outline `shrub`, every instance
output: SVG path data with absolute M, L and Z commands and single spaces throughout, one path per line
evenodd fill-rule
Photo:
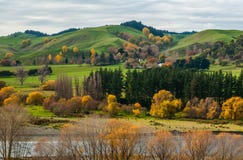
M 31 76 L 37 76 L 38 74 L 38 69 L 31 69 L 28 71 L 28 75 Z
M 67 101 L 67 105 L 70 109 L 70 113 L 79 113 L 81 111 L 82 107 L 82 100 L 83 98 L 78 96 L 74 96 L 76 97 L 73 97 L 69 100 Z
M 10 95 L 8 98 L 4 99 L 3 103 L 6 107 L 6 105 L 16 104 L 20 105 L 23 101 L 24 97 L 25 96 L 20 93 L 20 92 L 16 92 L 16 93 Z
M 2 105 L 3 101 L 7 98 L 12 94 L 16 92 L 15 91 L 14 87 L 10 86 L 6 86 L 8 87 L 3 87 L 0 91 L 0 105 Z
M 42 90 L 54 91 L 55 89 L 55 80 L 49 80 L 45 82 L 41 87 Z
M 0 71 L 0 77 L 5 77 L 14 76 L 15 74 L 13 72 L 7 71 Z
M 44 98 L 44 97 L 43 93 L 36 91 L 34 92 L 29 93 L 28 98 L 27 96 L 26 102 L 27 104 L 38 105 L 42 105 Z

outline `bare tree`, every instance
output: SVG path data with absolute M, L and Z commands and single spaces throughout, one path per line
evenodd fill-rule
M 168 131 L 157 131 L 156 135 L 148 142 L 148 148 L 152 159 L 153 158 L 155 160 L 157 159 L 162 160 L 172 159 L 176 152 L 175 153 L 176 148 L 176 144 L 174 136 Z
M 26 79 L 28 74 L 27 75 L 27 71 L 25 71 L 23 66 L 21 66 L 17 68 L 16 71 L 16 77 L 20 82 L 21 85 L 23 85 L 23 83 Z
M 84 77 L 83 84 L 83 95 L 89 95 L 96 100 L 102 100 L 104 98 L 104 94 L 103 91 L 101 75 L 97 72 L 92 72 L 89 76 L 88 78 Z
M 13 157 L 18 157 L 18 158 L 26 156 L 27 152 L 29 149 L 27 148 L 28 142 L 27 144 L 28 137 L 25 132 L 27 131 L 26 125 L 28 121 L 28 116 L 26 112 L 22 107 L 15 105 L 11 105 L 9 106 L 4 106 L 4 107 L 0 109 L 0 154 L 3 159 L 10 159 Z
M 192 132 L 187 132 L 183 137 L 184 142 L 185 142 L 184 146 L 183 151 L 184 154 L 186 159 L 191 160 L 204 160 L 208 157 L 212 156 L 214 153 L 215 149 L 214 136 L 212 133 L 213 132 L 205 131 L 194 131 Z
M 72 78 L 67 76 L 67 75 L 62 74 L 60 75 L 59 75 L 55 83 L 55 91 L 58 98 L 63 98 L 70 99 L 73 95 L 72 80 Z
M 38 70 L 39 79 L 41 83 L 42 84 L 43 84 L 46 78 L 46 76 L 50 74 L 50 70 L 48 69 L 48 65 L 46 65 L 44 66 L 39 69 Z
M 75 76 L 74 79 L 74 84 L 76 95 L 77 96 L 81 96 L 82 87 L 81 87 L 80 83 L 80 79 L 79 78 Z
M 243 152 L 242 154 L 243 144 L 243 138 L 241 135 L 237 135 L 228 133 L 221 133 L 217 135 L 216 138 L 217 143 L 216 144 L 216 153 L 214 157 L 212 157 L 216 160 L 239 160 L 243 158 Z

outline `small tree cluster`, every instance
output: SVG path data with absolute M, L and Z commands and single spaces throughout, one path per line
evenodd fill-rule
M 195 98 L 187 102 L 185 107 L 183 111 L 184 112 L 186 117 L 193 118 L 211 119 L 218 118 L 218 117 L 220 113 L 220 108 L 218 103 L 211 98 L 207 97 L 209 98 L 199 100 L 198 98 Z
M 75 115 L 78 116 L 84 113 L 87 113 L 95 109 L 97 109 L 97 105 L 95 101 L 88 95 L 82 97 L 80 96 L 75 96 L 69 99 L 65 99 L 61 98 L 62 99 L 58 99 L 54 96 L 51 96 L 47 98 L 45 98 L 43 104 L 44 108 L 49 110 L 56 114 L 56 115 L 63 116 L 71 116 Z
M 73 95 L 72 80 L 72 78 L 67 76 L 67 75 L 62 74 L 58 76 L 55 82 L 55 91 L 57 98 L 63 98 L 70 99 Z

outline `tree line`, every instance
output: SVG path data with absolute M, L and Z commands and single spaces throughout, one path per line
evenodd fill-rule
M 227 99 L 233 96 L 238 96 L 243 97 L 243 72 L 242 70 L 239 76 L 235 76 L 230 72 L 215 71 L 209 72 L 190 70 L 175 69 L 168 67 L 164 67 L 160 68 L 155 68 L 144 70 L 128 70 L 125 75 L 124 75 L 120 69 L 113 70 L 103 69 L 93 72 L 85 79 L 84 84 L 88 89 L 86 89 L 87 93 L 91 93 L 91 97 L 92 95 L 91 91 L 100 92 L 100 97 L 94 97 L 97 99 L 102 99 L 107 94 L 114 94 L 117 98 L 119 102 L 126 103 L 130 104 L 138 102 L 143 106 L 150 107 L 152 98 L 155 93 L 163 89 L 169 91 L 177 98 L 181 99 L 183 104 L 195 97 L 199 99 L 204 99 L 208 97 L 211 97 L 221 104 Z M 92 84 L 100 84 L 99 89 Z

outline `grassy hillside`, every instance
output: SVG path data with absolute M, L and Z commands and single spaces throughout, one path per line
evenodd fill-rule
M 228 42 L 235 38 L 236 37 L 243 34 L 243 31 L 235 30 L 204 30 L 206 31 L 202 31 L 189 36 L 182 39 L 173 47 L 169 50 L 176 50 L 182 48 L 184 48 L 188 46 L 192 45 L 196 43 L 200 43 L 202 44 L 208 42 L 213 42 L 220 41 L 220 40 Z
M 97 52 L 105 52 L 109 46 L 113 46 L 120 47 L 124 41 L 124 40 L 116 36 L 116 32 L 125 32 L 134 36 L 135 37 L 144 36 L 142 32 L 131 28 L 117 25 L 111 26 L 105 26 L 93 28 L 87 28 L 72 32 L 56 36 L 48 36 L 49 42 L 47 43 L 43 42 L 46 37 L 36 37 L 29 34 L 19 33 L 4 37 L 0 37 L 0 57 L 3 57 L 6 52 L 13 52 L 18 59 L 26 60 L 31 59 L 35 57 L 40 55 L 55 54 L 59 53 L 63 45 L 67 45 L 71 50 L 75 46 L 79 48 L 82 51 L 87 50 L 85 51 L 89 50 L 94 47 Z M 22 40 L 26 39 L 31 39 L 31 45 L 22 49 Z

